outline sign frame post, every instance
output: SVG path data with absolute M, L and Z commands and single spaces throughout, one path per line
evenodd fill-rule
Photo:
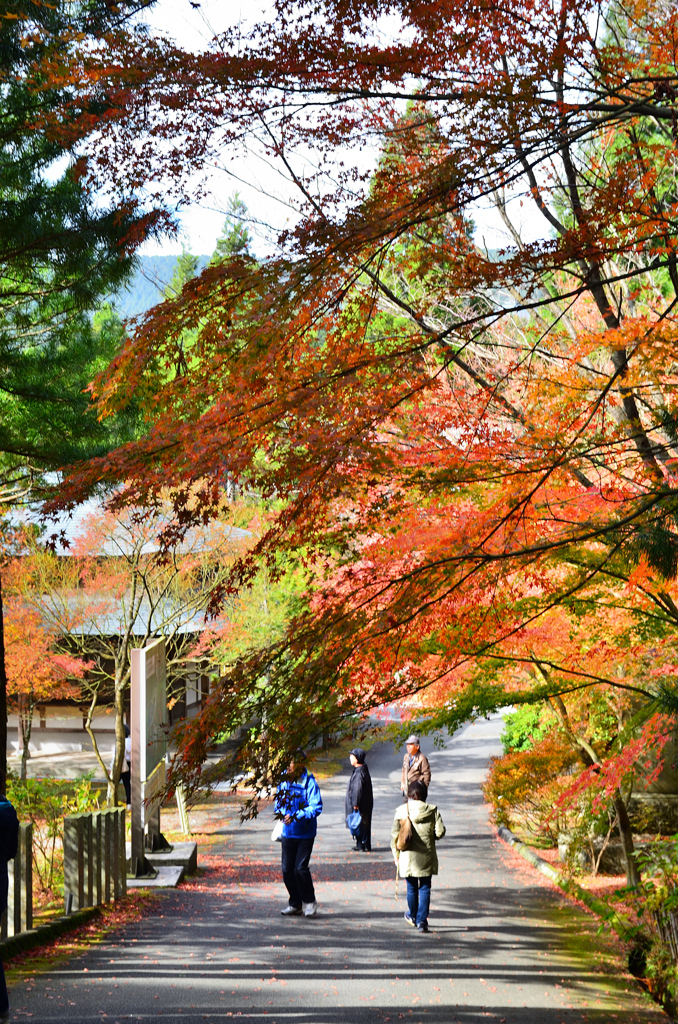
M 155 877 L 157 873 L 146 857 L 146 830 L 148 826 L 150 850 L 170 849 L 160 830 L 160 805 L 166 779 L 166 753 L 167 741 L 165 732 L 167 708 L 166 685 L 166 658 L 164 638 L 149 641 L 145 647 L 131 649 L 131 719 L 130 726 L 132 754 L 131 767 L 131 855 L 129 873 L 134 878 Z

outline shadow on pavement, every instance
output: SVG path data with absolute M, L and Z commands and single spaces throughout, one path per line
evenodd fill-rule
M 392 860 L 376 860 L 367 855 L 356 855 L 349 861 L 335 863 L 311 860 L 311 872 L 315 883 L 395 881 L 395 865 Z M 230 860 L 223 864 L 219 863 L 209 867 L 202 866 L 201 874 L 226 883 L 236 882 L 243 885 L 278 884 L 282 885 L 281 867 L 279 862 L 274 863 Z M 189 889 L 200 886 L 200 876 L 196 880 L 190 879 L 184 888 Z M 401 885 L 405 887 L 405 882 L 401 879 Z
M 270 842 L 268 822 L 218 828 L 228 838 L 213 855 L 208 844 L 201 857 L 205 872 L 186 886 L 160 898 L 147 916 L 106 937 L 100 946 L 52 967 L 43 977 L 28 978 L 13 1000 L 15 1019 L 38 1024 L 119 1024 L 155 1020 L 170 1024 L 222 1024 L 233 1017 L 246 1024 L 558 1024 L 659 1024 L 664 1014 L 639 996 L 615 959 L 603 955 L 593 922 L 550 890 L 511 872 L 491 836 L 479 786 L 488 755 L 498 751 L 500 723 L 477 723 L 459 732 L 447 751 L 430 753 L 434 775 L 430 800 L 439 804 L 449 833 L 438 849 L 442 875 L 434 879 L 429 934 L 420 934 L 403 920 L 405 883 L 400 879 L 398 897 L 394 899 L 395 867 L 388 848 L 393 811 L 398 804 L 400 752 L 373 748 L 370 754 L 377 797 L 373 827 L 374 852 L 370 855 L 353 854 L 343 824 L 344 778 L 328 783 L 318 843 L 311 862 L 319 906 L 317 918 L 281 917 L 287 898 L 280 872 L 280 849 Z
M 288 1024 L 293 1021 L 303 1024 L 396 1024 L 400 1021 L 407 1021 L 411 1024 L 610 1024 L 610 1010 L 591 1008 L 585 1010 L 521 1007 L 509 1006 L 489 1009 L 483 1005 L 445 1006 L 422 1006 L 415 1009 L 405 1004 L 386 1010 L 376 1006 L 362 1008 L 354 1006 L 324 1010 L 268 1006 L 265 1011 L 192 1008 L 176 1011 L 165 1011 L 160 1014 L 134 1013 L 121 1014 L 109 1008 L 107 1012 L 102 1009 L 98 1018 L 109 1024 L 127 1024 L 158 1019 L 167 1024 L 175 1024 L 198 1021 L 202 1024 L 215 1024 L 227 1020 L 273 1024 Z M 55 1007 L 52 1012 L 40 1016 L 38 1024 L 60 1024 L 67 1019 L 70 1024 L 90 1024 L 93 1018 L 74 1015 L 66 1017 Z M 627 1020 L 627 1024 L 656 1024 L 656 1014 L 649 1010 L 635 1013 L 632 1021 Z

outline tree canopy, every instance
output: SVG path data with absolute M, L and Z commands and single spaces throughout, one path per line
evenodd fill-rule
M 0 86 L 3 98 L 0 145 L 0 428 L 0 495 L 10 501 L 36 473 L 94 453 L 126 439 L 121 423 L 111 432 L 86 411 L 91 404 L 84 390 L 95 373 L 105 367 L 121 342 L 122 330 L 111 314 L 101 314 L 94 326 L 90 315 L 129 278 L 137 246 L 164 217 L 159 210 L 143 210 L 133 192 L 112 197 L 90 190 L 85 179 L 89 159 L 79 149 L 84 138 L 99 131 L 108 105 L 103 95 L 88 98 L 77 119 L 71 115 L 78 91 L 73 83 L 52 83 L 50 77 L 52 67 L 67 68 L 81 45 L 100 46 L 120 32 L 127 19 L 147 5 L 143 0 L 122 3 L 114 11 L 104 2 L 38 4 L 18 2 L 7 5 L 0 21 Z
M 233 258 L 214 264 L 148 315 L 94 387 L 102 414 L 117 413 L 135 395 L 144 395 L 149 415 L 143 439 L 75 472 L 60 501 L 74 500 L 94 484 L 123 482 L 114 503 L 150 504 L 171 491 L 176 523 L 164 533 L 168 545 L 191 523 L 218 514 L 225 477 L 271 506 L 268 528 L 256 549 L 234 567 L 229 586 L 246 586 L 282 553 L 307 569 L 315 589 L 283 639 L 239 658 L 195 728 L 207 739 L 257 679 L 267 678 L 260 750 L 267 760 L 265 730 L 278 729 L 281 765 L 299 742 L 344 714 L 392 698 L 420 694 L 420 712 L 433 728 L 512 701 L 561 698 L 590 686 L 627 701 L 621 718 L 647 720 L 674 698 L 677 553 L 675 467 L 678 442 L 674 355 L 678 296 L 676 160 L 678 73 L 672 44 L 678 13 L 660 0 L 499 4 L 324 3 L 310 7 L 280 0 L 269 22 L 225 35 L 206 54 L 188 57 L 161 40 L 138 44 L 133 71 L 145 88 L 124 90 L 125 119 L 103 149 L 120 182 L 150 170 L 145 153 L 128 160 L 130 141 L 141 130 L 175 152 L 199 168 L 214 148 L 258 143 L 297 187 L 298 216 L 267 260 Z M 493 208 L 506 232 L 501 247 L 487 247 L 473 225 L 481 204 Z M 107 60 L 109 81 L 130 82 L 126 64 Z M 529 205 L 544 228 L 525 234 L 520 215 Z M 191 358 L 177 364 L 190 329 Z M 594 765 L 611 752 L 591 748 Z M 92 53 L 86 72 L 104 64 Z M 380 157 L 365 169 L 369 148 Z M 256 743 L 246 753 L 256 769 Z M 199 771 L 198 755 L 184 768 Z
M 145 34 L 130 26 L 130 18 L 147 6 L 147 0 L 125 0 L 116 6 L 99 0 L 36 2 L 13 0 L 0 13 L 0 276 L 0 505 L 27 498 L 45 472 L 105 451 L 135 437 L 136 407 L 133 401 L 124 414 L 105 423 L 98 419 L 86 389 L 93 376 L 105 368 L 122 343 L 122 325 L 103 303 L 128 278 L 139 244 L 158 228 L 171 224 L 163 207 L 142 196 L 136 186 L 110 191 L 93 187 L 87 171 L 97 161 L 82 150 L 83 142 L 99 134 L 115 108 L 114 98 L 99 87 L 85 98 L 69 70 L 81 64 L 81 52 L 104 52 L 107 47 Z M 4 656 L 0 629 L 0 790 L 4 793 L 6 732 Z

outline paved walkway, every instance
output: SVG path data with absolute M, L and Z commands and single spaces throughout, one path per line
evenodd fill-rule
M 440 806 L 449 834 L 440 844 L 441 874 L 434 881 L 429 935 L 420 935 L 403 921 L 404 884 L 394 899 L 394 869 L 388 844 L 393 810 L 398 803 L 400 756 L 384 744 L 367 756 L 376 785 L 375 850 L 371 855 L 351 853 L 343 818 L 344 774 L 323 785 L 325 806 L 312 863 L 320 908 L 316 919 L 282 918 L 278 912 L 287 899 L 279 877 L 279 846 L 270 842 L 271 814 L 236 831 L 225 829 L 229 866 L 164 897 L 153 914 L 85 954 L 13 988 L 13 1018 L 39 1024 L 108 1021 L 222 1022 L 231 1016 L 255 1024 L 394 1024 L 402 1020 L 418 1024 L 572 1024 L 623 1021 L 627 1024 L 666 1024 L 667 1018 L 623 975 L 595 936 L 596 923 L 518 866 L 524 864 L 493 837 L 479 790 L 488 756 L 497 751 L 501 725 L 498 720 L 477 722 L 458 732 L 445 750 L 430 755 L 434 778 L 430 796 Z
M 74 779 L 88 772 L 93 772 L 93 780 L 104 782 L 105 775 L 93 751 L 84 751 L 61 753 L 33 754 L 27 761 L 26 770 L 28 778 L 41 778 Z M 21 758 L 15 754 L 8 756 L 8 765 L 19 775 L 21 768 Z M 106 752 L 104 760 L 108 761 L 110 754 Z

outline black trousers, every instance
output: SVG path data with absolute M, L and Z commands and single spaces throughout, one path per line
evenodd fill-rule
M 7 863 L 0 864 L 0 914 L 6 910 L 8 906 L 8 872 Z M 4 972 L 2 963 L 0 960 L 0 1017 L 9 1011 L 9 1001 Z
M 283 880 L 289 895 L 289 905 L 300 908 L 303 903 L 311 903 L 315 901 L 315 893 L 309 863 L 314 843 L 315 836 L 305 838 L 282 838 L 282 870 Z
M 126 771 L 121 772 L 120 779 L 123 785 L 126 796 L 126 803 L 129 807 L 131 803 L 131 772 L 128 766 Z
M 371 851 L 371 824 L 372 812 L 365 813 L 361 811 L 361 822 L 360 829 L 356 832 L 350 833 L 356 839 L 356 847 L 362 850 Z
M 9 1000 L 5 977 L 3 965 L 0 960 L 0 1017 L 7 1013 L 9 1009 Z

